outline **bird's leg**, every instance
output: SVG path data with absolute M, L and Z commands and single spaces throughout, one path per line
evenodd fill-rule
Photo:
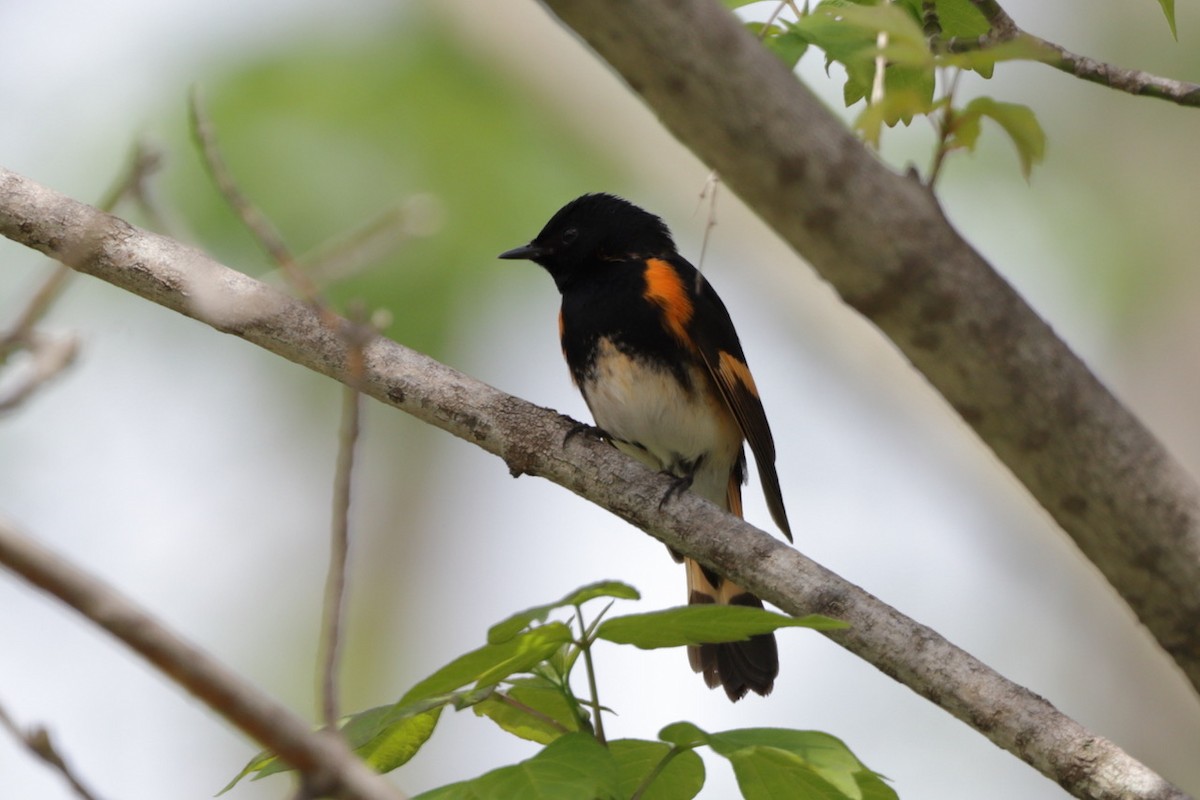
M 683 475 L 669 469 L 663 470 L 662 474 L 672 479 L 672 484 L 664 494 L 659 503 L 660 510 L 671 500 L 680 496 L 691 487 L 696 473 L 703 462 L 704 456 L 702 455 L 693 462 L 677 464 L 676 469 L 682 467 Z
M 613 437 L 608 432 L 597 426 L 582 422 L 577 421 L 573 421 L 573 424 L 564 437 L 563 442 L 564 447 L 573 437 L 581 435 L 588 435 L 610 444 L 613 444 Z

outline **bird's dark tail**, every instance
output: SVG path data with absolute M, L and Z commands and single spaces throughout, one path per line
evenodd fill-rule
M 723 687 L 730 700 L 737 702 L 750 691 L 765 696 L 771 692 L 779 667 L 776 641 L 772 634 L 756 635 L 745 641 L 688 647 L 689 661 L 694 671 L 702 674 L 707 685 L 711 688 Z M 689 594 L 689 604 L 709 603 L 763 607 L 760 599 L 691 559 L 685 559 Z

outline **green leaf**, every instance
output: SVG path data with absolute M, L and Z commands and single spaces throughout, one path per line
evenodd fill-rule
M 432 710 L 409 715 L 391 715 L 388 722 L 372 737 L 353 750 L 379 773 L 387 773 L 408 762 L 431 736 L 441 714 L 441 706 Z
M 828 60 L 842 64 L 848 74 L 842 97 L 847 107 L 869 96 L 875 81 L 877 56 L 883 55 L 887 62 L 884 77 L 884 95 L 899 95 L 907 99 L 902 103 L 894 102 L 873 113 L 889 126 L 901 121 L 906 123 L 932 101 L 935 87 L 935 58 L 910 7 L 898 5 L 857 5 L 827 0 L 811 13 L 796 22 L 795 27 L 804 37 L 825 51 Z M 882 51 L 877 45 L 880 31 L 888 34 Z
M 876 43 L 877 34 L 886 32 L 889 44 L 901 43 L 914 46 L 928 54 L 926 60 L 932 60 L 927 41 L 918 21 L 911 12 L 896 4 L 875 5 L 849 5 L 834 7 L 822 6 L 815 10 L 812 16 L 822 13 L 833 18 L 835 22 L 847 28 L 847 34 L 869 43 L 873 47 Z
M 514 702 L 506 702 L 497 694 L 474 706 L 475 713 L 489 718 L 503 729 L 521 738 L 544 744 L 548 744 L 566 733 L 580 730 L 580 715 L 582 710 L 574 707 L 558 687 L 518 685 L 502 693 Z
M 571 630 L 562 622 L 551 622 L 497 644 L 489 644 L 457 658 L 411 688 L 401 699 L 400 703 L 407 703 L 453 691 L 469 683 L 480 685 L 494 684 L 514 674 L 528 671 L 541 661 L 555 653 L 562 644 L 572 640 Z
M 611 618 L 602 623 L 596 632 L 597 638 L 621 644 L 631 644 L 644 649 L 727 642 L 747 640 L 750 636 L 769 633 L 783 627 L 802 627 L 820 630 L 833 630 L 847 627 L 846 623 L 817 615 L 796 618 L 752 607 L 708 604 L 678 607 L 659 611 Z
M 349 716 L 341 728 L 349 747 L 379 772 L 388 772 L 406 763 L 430 737 L 438 720 L 442 706 L 453 701 L 453 697 L 443 697 L 401 707 L 397 705 L 377 707 Z M 270 751 L 263 751 L 254 757 L 232 781 L 219 794 L 223 794 L 252 772 L 255 780 L 291 770 L 291 766 Z
M 706 740 L 715 752 L 731 760 L 745 796 L 766 798 L 793 796 L 801 790 L 813 793 L 814 797 L 850 798 L 854 800 L 894 800 L 896 794 L 877 775 L 862 764 L 841 740 L 823 732 L 768 728 L 756 728 L 708 734 Z
M 1045 148 L 1045 135 L 1032 110 L 1024 105 L 1000 102 L 987 97 L 973 99 L 963 110 L 964 114 L 975 114 L 992 119 L 1003 128 L 1015 145 L 1021 165 L 1023 175 L 1028 179 L 1034 164 L 1043 161 Z
M 1178 39 L 1176 25 L 1174 4 L 1174 0 L 1159 0 L 1160 5 L 1166 18 L 1173 37 L 1177 41 Z
M 511 638 L 501 644 L 490 644 L 459 657 L 414 686 L 394 705 L 376 707 L 349 717 L 342 730 L 350 747 L 379 772 L 388 772 L 407 762 L 431 735 L 439 717 L 441 708 L 450 703 L 460 708 L 486 701 L 496 684 L 514 674 L 528 671 L 560 649 L 572 636 L 570 629 L 561 622 L 552 622 Z M 249 774 L 254 772 L 256 780 L 291 768 L 272 754 L 260 754 L 247 765 L 227 789 Z M 460 687 L 473 683 L 477 687 L 473 691 L 457 692 Z
M 278 757 L 269 751 L 262 751 L 252 758 L 238 774 L 223 788 L 217 794 L 218 797 L 228 792 L 244 778 L 252 773 L 256 773 L 268 767 L 274 762 L 278 761 Z M 257 775 L 254 779 L 264 777 L 261 775 Z
M 641 800 L 690 800 L 698 794 L 705 782 L 705 771 L 702 759 L 692 750 L 673 750 L 671 746 L 661 742 L 627 739 L 610 741 L 608 746 L 617 764 L 621 797 L 630 797 L 663 763 L 664 759 L 669 759 L 640 795 Z
M 782 21 L 766 26 L 758 22 L 746 22 L 746 28 L 758 38 L 762 40 L 767 49 L 777 56 L 790 68 L 794 68 L 809 46 L 809 41 L 797 28 L 794 23 L 787 21 Z
M 765 43 L 768 48 L 790 68 L 795 68 L 799 61 L 807 51 L 809 43 L 800 33 L 793 31 L 786 31 L 779 34 L 767 37 Z
M 952 126 L 948 136 L 946 146 L 948 150 L 961 149 L 973 151 L 981 131 L 980 114 L 976 111 L 964 111 L 955 112 L 953 117 Z
M 889 784 L 885 782 L 885 778 L 879 774 L 872 771 L 856 773 L 856 780 L 863 800 L 898 800 L 898 794 Z
M 868 105 L 857 117 L 853 126 L 867 142 L 876 147 L 879 146 L 883 124 L 892 127 L 899 122 L 909 123 L 914 115 L 930 113 L 933 109 L 932 98 L 920 93 L 909 90 L 885 92 L 883 99 L 879 102 Z
M 729 756 L 743 797 L 747 800 L 789 800 L 800 797 L 810 800 L 862 800 L 858 795 L 847 795 L 823 779 L 816 772 L 787 752 L 768 747 L 753 747 L 737 751 Z
M 659 733 L 659 737 L 662 741 L 682 747 L 695 747 L 707 744 L 708 734 L 690 722 L 682 721 L 665 726 Z
M 943 38 L 976 39 L 989 33 L 991 26 L 983 12 L 970 0 L 936 0 L 936 11 Z
M 611 753 L 587 733 L 571 733 L 557 739 L 532 758 L 515 765 L 499 768 L 474 779 L 453 784 L 421 794 L 412 800 L 617 800 L 620 789 L 617 765 Z
M 602 581 L 579 588 L 556 601 L 533 607 L 517 613 L 492 627 L 488 632 L 488 644 L 499 644 L 510 639 L 536 621 L 543 622 L 551 611 L 563 607 L 580 605 L 589 600 L 601 597 L 635 600 L 640 599 L 640 595 L 634 587 L 619 581 Z

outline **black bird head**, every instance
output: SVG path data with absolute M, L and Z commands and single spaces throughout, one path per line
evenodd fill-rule
M 669 256 L 675 249 L 670 232 L 661 219 L 614 194 L 584 194 L 561 208 L 529 244 L 509 250 L 498 256 L 503 259 L 525 259 L 533 261 L 547 270 L 554 279 L 561 292 L 585 270 L 598 268 L 598 262 Z

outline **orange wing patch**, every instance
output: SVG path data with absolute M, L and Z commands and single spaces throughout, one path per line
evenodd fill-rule
M 687 332 L 687 326 L 694 315 L 694 306 L 685 286 L 677 271 L 667 262 L 660 259 L 648 259 L 646 263 L 645 276 L 646 287 L 644 297 L 662 308 L 664 312 L 664 320 L 668 330 L 681 342 L 690 347 L 695 347 Z
M 723 380 L 729 387 L 744 386 L 755 398 L 759 396 L 755 383 L 746 363 L 726 351 L 720 351 L 718 369 Z

